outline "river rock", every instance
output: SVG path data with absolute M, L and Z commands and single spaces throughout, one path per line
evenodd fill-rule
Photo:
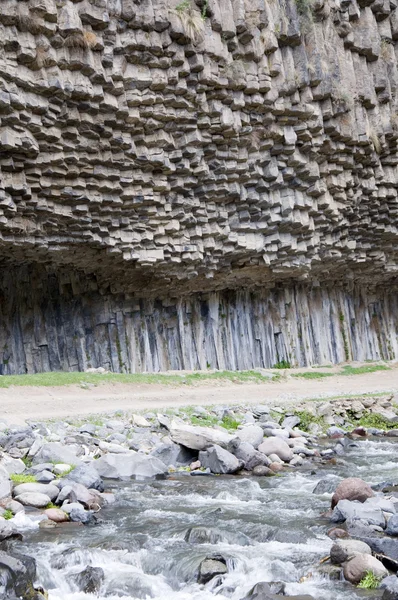
M 285 418 L 282 423 L 282 428 L 289 428 L 293 429 L 295 427 L 300 424 L 300 419 L 301 418 L 296 415 L 290 415 Z
M 398 536 L 398 516 L 397 514 L 393 514 L 387 521 L 386 534 L 392 536 Z
M 77 466 L 64 477 L 62 481 L 64 483 L 71 482 L 75 482 L 89 488 L 97 490 L 100 492 L 104 492 L 104 485 L 102 480 L 97 471 L 92 464 L 86 464 L 82 463 Z
M 4 598 L 27 598 L 27 591 L 29 591 L 32 599 L 36 597 L 34 593 L 34 589 L 33 585 L 36 578 L 36 567 L 35 560 L 31 557 L 20 554 L 13 556 L 3 551 L 0 551 L 0 578 L 2 585 L 1 591 L 6 593 Z
M 264 435 L 263 430 L 260 426 L 256 425 L 249 425 L 244 427 L 237 432 L 237 434 L 241 442 L 246 442 L 252 445 L 256 450 L 261 443 L 262 443 Z
M 202 584 L 206 583 L 216 576 L 223 575 L 228 572 L 225 559 L 218 555 L 214 557 L 205 558 L 201 563 L 199 567 L 198 582 Z
M 259 445 L 258 450 L 268 456 L 275 454 L 282 460 L 285 462 L 289 462 L 293 457 L 293 451 L 289 446 L 283 439 L 276 437 L 270 437 L 265 440 Z
M 13 491 L 13 496 L 18 496 L 24 493 L 39 493 L 47 495 L 51 499 L 48 501 L 53 501 L 58 496 L 59 492 L 59 488 L 52 484 L 30 483 L 24 483 L 16 486 Z
M 69 520 L 67 513 L 61 509 L 57 508 L 51 508 L 46 510 L 45 509 L 44 513 L 50 520 L 55 522 L 57 523 L 64 522 Z
M 398 600 L 398 578 L 395 574 L 387 577 L 382 581 L 379 588 L 384 590 L 381 600 Z
M 84 486 L 75 482 L 71 482 L 64 486 L 63 486 L 57 498 L 56 503 L 61 505 L 66 499 L 73 503 L 77 502 L 81 504 L 86 508 L 90 509 L 93 508 L 97 509 L 103 505 L 103 501 L 99 493 L 95 490 L 89 490 Z
M 20 459 L 15 459 L 8 455 L 4 454 L 0 461 L 0 466 L 4 467 L 9 474 L 20 474 L 24 472 L 26 468 L 24 462 Z
M 78 589 L 78 590 L 87 594 L 94 594 L 98 596 L 100 589 L 105 577 L 104 572 L 102 568 L 98 567 L 87 566 L 84 570 L 72 576 L 72 580 Z
M 115 479 L 119 479 L 125 477 L 148 478 L 166 474 L 169 468 L 157 458 L 133 452 L 124 454 L 109 454 L 105 455 L 93 462 L 93 466 L 101 477 Z
M 356 501 L 352 502 L 348 500 L 340 500 L 334 509 L 331 518 L 332 522 L 339 523 L 348 520 L 352 522 L 357 520 L 362 521 L 370 525 L 374 525 L 383 528 L 385 527 L 385 518 L 381 509 L 375 506 L 367 505 Z
M 322 479 L 317 483 L 312 493 L 318 495 L 329 493 L 333 493 L 336 488 L 336 484 L 338 486 L 339 478 L 334 476 Z
M 148 428 L 146 427 L 151 427 L 151 425 L 147 419 L 141 415 L 133 414 L 132 417 L 131 421 L 134 426 L 139 427 L 143 427 Z
M 332 498 L 332 508 L 334 508 L 340 500 L 356 500 L 360 502 L 365 502 L 366 499 L 374 496 L 374 493 L 370 486 L 364 481 L 359 478 L 347 478 L 339 483 Z
M 197 427 L 173 420 L 168 427 L 170 432 L 171 439 L 175 442 L 193 450 L 206 450 L 209 446 L 216 445 L 226 449 L 229 448 L 232 442 L 236 441 L 236 437 L 234 437 L 228 433 L 212 428 L 198 426 Z
M 253 468 L 253 475 L 256 476 L 274 476 L 275 474 L 275 470 L 274 472 L 271 468 L 261 465 L 259 465 Z
M 80 464 L 80 460 L 72 449 L 69 448 L 58 442 L 49 442 L 51 443 L 44 444 L 36 454 L 33 459 L 33 463 L 36 464 L 42 462 L 48 462 L 65 463 L 71 465 L 76 465 Z
M 365 543 L 358 540 L 337 540 L 333 545 L 330 551 L 330 558 L 332 563 L 335 564 L 340 565 L 350 559 L 357 554 L 372 554 L 371 548 Z
M 173 442 L 169 443 L 163 443 L 158 446 L 151 452 L 151 456 L 155 457 L 162 461 L 165 465 L 186 466 L 192 463 L 192 461 L 197 457 L 197 453 Z
M 223 448 L 217 445 L 215 445 L 208 448 L 208 450 L 199 452 L 199 459 L 203 467 L 210 469 L 212 473 L 219 474 L 231 474 L 236 472 L 242 468 L 244 463 L 238 459 L 232 454 Z
M 5 467 L 1 465 L 0 466 L 0 499 L 5 498 L 11 496 L 11 483 L 9 478 L 9 474 Z
M 37 508 L 45 508 L 49 503 L 50 505 L 51 500 L 49 496 L 45 494 L 37 492 L 25 492 L 16 496 L 16 500 L 25 506 L 31 506 Z
M 271 584 L 264 582 L 259 582 L 254 586 L 242 600 L 315 600 L 312 596 L 307 595 L 293 596 L 286 596 L 283 592 L 279 593 L 275 593 L 275 584 L 271 583 Z
M 244 462 L 244 466 L 246 470 L 250 471 L 259 466 L 263 466 L 267 467 L 271 464 L 271 460 L 266 455 L 261 452 L 257 451 L 250 443 L 246 442 L 242 442 L 233 452 L 236 457 Z
M 14 524 L 4 520 L 0 522 L 0 542 L 10 539 L 17 539 L 22 540 L 22 535 Z
M 357 585 L 365 576 L 369 571 L 379 578 L 385 577 L 388 575 L 388 571 L 378 559 L 371 555 L 367 554 L 358 554 L 344 564 L 343 571 L 345 579 L 350 582 Z

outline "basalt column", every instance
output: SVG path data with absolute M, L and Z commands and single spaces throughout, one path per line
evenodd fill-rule
M 104 366 L 115 371 L 268 367 L 282 360 L 299 365 L 359 359 L 397 358 L 398 180 L 398 74 L 397 65 L 398 13 L 396 0 L 1 0 L 0 19 L 0 372 L 16 373 Z

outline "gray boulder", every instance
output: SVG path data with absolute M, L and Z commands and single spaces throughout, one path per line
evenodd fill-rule
M 164 475 L 168 472 L 168 467 L 157 458 L 133 452 L 123 454 L 108 454 L 95 461 L 93 465 L 100 476 L 105 478 L 118 479 L 126 477 L 147 478 Z
M 394 575 L 384 578 L 379 587 L 384 590 L 381 600 L 398 600 L 398 577 Z
M 28 589 L 32 598 L 37 598 L 34 594 L 34 582 L 36 578 L 36 567 L 35 560 L 29 556 L 21 555 L 12 556 L 4 551 L 0 551 L 0 570 L 1 592 L 5 593 L 3 597 L 11 600 L 14 598 L 27 598 L 27 593 Z
M 334 509 L 331 518 L 332 521 L 337 523 L 349 520 L 352 522 L 357 520 L 362 521 L 370 525 L 374 525 L 383 528 L 385 527 L 385 518 L 381 509 L 375 506 L 367 505 L 356 501 L 352 502 L 348 500 L 340 500 Z
M 104 491 L 104 485 L 102 480 L 97 471 L 92 464 L 86 464 L 82 463 L 72 470 L 68 474 L 63 480 L 64 483 L 71 482 L 75 482 L 84 486 L 87 488 L 97 489 L 100 493 Z
M 243 462 L 238 459 L 232 454 L 223 448 L 217 445 L 209 447 L 208 450 L 199 452 L 199 459 L 203 467 L 210 469 L 212 473 L 219 474 L 231 474 L 236 472 L 243 467 Z
M 80 460 L 73 450 L 58 442 L 49 442 L 51 443 L 44 444 L 36 454 L 33 459 L 33 463 L 36 464 L 41 462 L 44 463 L 48 462 L 65 463 L 71 465 L 76 465 L 80 464 Z
M 25 506 L 31 506 L 37 508 L 44 508 L 51 502 L 50 497 L 45 494 L 37 492 L 26 492 L 20 494 L 16 496 L 16 500 Z
M 397 514 L 393 514 L 388 520 L 387 522 L 386 533 L 387 534 L 391 536 L 398 536 L 398 516 Z
M 13 491 L 13 496 L 18 496 L 25 493 L 38 493 L 47 495 L 51 501 L 55 500 L 59 493 L 58 487 L 52 484 L 30 483 L 24 483 L 16 486 Z
M 246 442 L 252 445 L 256 450 L 261 443 L 262 443 L 264 435 L 263 430 L 260 426 L 256 425 L 248 425 L 237 431 L 237 435 L 242 442 Z
M 276 437 L 270 437 L 265 440 L 259 445 L 258 450 L 268 456 L 272 454 L 276 454 L 279 458 L 285 462 L 289 462 L 294 456 L 293 450 L 289 446 L 283 439 Z
M 266 455 L 261 452 L 257 451 L 249 442 L 243 442 L 234 450 L 233 454 L 240 460 L 244 462 L 244 468 L 249 471 L 252 471 L 255 467 L 260 466 L 268 467 L 271 463 L 271 461 Z
M 191 426 L 184 423 L 173 420 L 168 426 L 171 438 L 175 443 L 180 444 L 190 449 L 199 451 L 204 450 L 213 445 L 217 445 L 227 449 L 236 438 L 228 433 L 212 428 Z
M 335 564 L 340 565 L 348 560 L 352 558 L 357 554 L 372 554 L 371 548 L 365 543 L 361 541 L 357 540 L 342 540 L 340 539 L 334 543 L 330 551 L 330 558 L 332 563 Z
M 155 457 L 162 461 L 165 465 L 184 466 L 191 464 L 196 459 L 197 453 L 173 442 L 169 443 L 163 443 L 158 446 L 151 452 L 151 456 Z
M 292 416 L 288 416 L 283 420 L 282 424 L 282 428 L 289 428 L 293 429 L 296 426 L 300 424 L 300 418 L 296 415 L 290 415 Z

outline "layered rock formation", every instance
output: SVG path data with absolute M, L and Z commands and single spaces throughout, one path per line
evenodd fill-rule
M 397 202 L 398 77 L 397 64 L 398 15 L 395 0 L 141 0 L 2 0 L 0 14 L 0 258 L 3 270 L 1 288 L 0 368 L 4 373 L 104 365 L 116 370 L 270 366 L 283 358 L 295 364 L 362 358 L 393 358 L 398 355 L 395 287 L 398 255 Z

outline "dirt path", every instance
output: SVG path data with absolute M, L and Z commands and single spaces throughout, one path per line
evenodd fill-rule
M 152 410 L 160 408 L 198 404 L 203 405 L 245 403 L 265 403 L 273 405 L 282 405 L 293 404 L 296 399 L 315 398 L 376 392 L 398 392 L 398 364 L 389 370 L 350 376 L 337 376 L 316 380 L 297 379 L 288 376 L 286 380 L 261 384 L 238 384 L 206 382 L 193 386 L 150 385 L 114 384 L 101 384 L 86 390 L 78 385 L 58 387 L 12 387 L 0 390 L 0 417 L 10 423 L 21 424 L 27 419 L 44 419 L 70 417 L 121 410 Z

